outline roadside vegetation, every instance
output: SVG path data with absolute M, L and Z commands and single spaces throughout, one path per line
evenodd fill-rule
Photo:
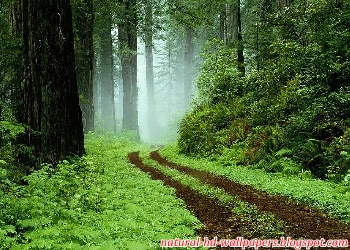
M 221 175 L 240 183 L 249 185 L 272 194 L 276 194 L 286 196 L 298 201 L 320 209 L 335 217 L 339 218 L 345 222 L 350 223 L 350 210 L 349 206 L 350 194 L 350 187 L 335 183 L 315 179 L 306 172 L 301 172 L 298 176 L 281 173 L 268 173 L 261 169 L 254 169 L 236 165 L 233 161 L 231 165 L 222 164 L 219 157 L 216 162 L 208 159 L 190 157 L 182 155 L 178 153 L 179 149 L 176 145 L 170 145 L 161 149 L 161 154 L 168 158 L 168 159 L 195 169 L 203 170 L 217 175 Z
M 148 176 L 131 166 L 126 157 L 129 151 L 145 148 L 130 136 L 99 136 L 90 134 L 86 141 L 87 155 L 80 159 L 61 162 L 56 168 L 52 168 L 48 165 L 43 165 L 41 169 L 32 173 L 24 178 L 25 184 L 21 185 L 11 180 L 7 177 L 8 172 L 4 166 L 0 168 L 0 243 L 1 248 L 7 249 L 154 249 L 158 247 L 161 239 L 166 238 L 170 239 L 178 237 L 183 238 L 195 237 L 195 229 L 200 228 L 200 223 L 185 207 L 183 202 L 175 197 L 172 189 L 163 186 L 161 182 L 152 181 Z
M 184 185 L 205 195 L 218 200 L 222 205 L 230 207 L 234 215 L 230 220 L 242 220 L 239 232 L 242 237 L 251 238 L 257 235 L 263 238 L 271 238 L 285 235 L 283 230 L 285 226 L 283 221 L 276 219 L 272 214 L 264 213 L 260 213 L 254 204 L 241 201 L 238 197 L 226 193 L 223 189 L 211 186 L 202 182 L 196 178 L 192 177 L 177 170 L 163 166 L 153 160 L 148 159 L 148 157 L 145 153 L 143 156 L 144 161 L 143 162 L 152 166 L 159 170 L 170 178 L 180 182 Z
M 349 30 L 350 6 L 348 1 L 312 1 L 304 5 L 305 1 L 294 1 L 285 10 L 267 13 L 261 12 L 266 19 L 259 19 L 263 22 L 258 24 L 261 32 L 258 43 L 246 36 L 247 51 L 251 42 L 258 47 L 259 51 L 251 51 L 253 55 L 248 62 L 249 70 L 242 74 L 236 61 L 231 59 L 237 56 L 237 48 L 228 46 L 219 40 L 209 41 L 202 54 L 204 61 L 197 82 L 199 95 L 180 125 L 178 145 L 181 153 L 192 156 L 208 157 L 214 160 L 219 158 L 224 164 L 231 165 L 234 161 L 237 165 L 263 169 L 269 173 L 280 172 L 290 175 L 309 174 L 315 178 L 349 185 L 350 175 L 350 100 L 349 77 L 350 35 Z

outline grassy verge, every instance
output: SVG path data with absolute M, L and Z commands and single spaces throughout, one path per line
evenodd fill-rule
M 128 137 L 111 138 L 89 135 L 86 141 L 87 155 L 70 163 L 66 161 L 60 164 L 55 171 L 47 166 L 25 178 L 29 184 L 25 186 L 18 186 L 8 181 L 5 171 L 0 171 L 0 193 L 0 246 L 6 249 L 139 249 L 157 249 L 162 238 L 186 238 L 194 236 L 195 229 L 200 226 L 199 221 L 186 210 L 183 202 L 174 196 L 174 190 L 163 186 L 161 182 L 153 181 L 146 175 L 129 164 L 126 158 L 127 152 L 143 148 Z
M 278 194 L 291 197 L 298 201 L 303 202 L 323 210 L 334 216 L 339 218 L 345 222 L 350 223 L 350 187 L 342 185 L 314 179 L 291 176 L 287 176 L 280 174 L 271 174 L 259 169 L 249 169 L 245 167 L 237 166 L 224 166 L 217 162 L 210 161 L 205 159 L 190 158 L 183 155 L 179 155 L 177 147 L 174 144 L 161 149 L 161 154 L 171 160 L 190 167 L 207 171 L 219 175 L 223 175 L 230 179 L 241 183 L 250 185 L 258 189 L 266 191 L 273 194 Z
M 192 177 L 177 170 L 163 166 L 152 160 L 147 158 L 148 154 L 142 153 L 143 163 L 153 166 L 164 174 L 190 188 L 210 197 L 218 199 L 223 205 L 231 207 L 233 213 L 237 215 L 242 222 L 250 227 L 246 228 L 242 227 L 240 232 L 242 236 L 249 238 L 257 234 L 264 238 L 280 236 L 284 235 L 283 229 L 285 226 L 283 221 L 279 220 L 269 213 L 260 213 L 257 209 L 255 205 L 242 201 L 237 197 L 226 193 L 223 189 L 211 186 L 200 181 L 199 179 Z

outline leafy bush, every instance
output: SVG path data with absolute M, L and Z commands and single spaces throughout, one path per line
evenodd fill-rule
M 33 153 L 33 148 L 21 143 L 21 139 L 25 133 L 25 126 L 14 122 L 4 121 L 0 121 L 0 159 L 6 162 L 7 164 L 3 166 L 9 173 L 8 178 L 13 181 L 17 183 L 22 183 L 21 177 L 25 175 L 30 173 L 34 168 L 36 163 L 36 159 Z
M 349 57 L 350 32 L 345 28 L 349 23 L 350 4 L 344 3 L 336 8 L 328 1 L 319 1 L 315 4 L 309 3 L 305 6 L 297 0 L 282 12 L 270 13 L 266 27 L 262 27 L 262 49 L 261 67 L 257 71 L 250 61 L 245 78 L 237 75 L 236 54 L 235 49 L 215 40 L 209 42 L 203 53 L 204 63 L 197 81 L 199 95 L 196 106 L 181 122 L 178 144 L 181 152 L 193 156 L 198 155 L 222 160 L 223 165 L 233 165 L 237 163 L 244 165 L 256 165 L 271 172 L 297 173 L 310 171 L 314 177 L 342 183 L 349 170 L 348 152 L 348 135 L 350 107 L 350 89 L 348 85 L 350 77 Z M 251 54 L 249 60 L 261 59 Z M 286 33 L 286 29 L 295 31 Z M 289 155 L 281 155 L 287 151 Z M 250 47 L 251 41 L 246 41 Z M 285 156 L 289 159 L 286 163 Z M 266 41 L 271 38 L 275 40 Z
M 182 152 L 194 155 L 199 154 L 205 156 L 221 153 L 224 147 L 227 146 L 229 139 L 229 132 L 225 129 L 231 125 L 231 122 L 236 115 L 235 109 L 230 109 L 225 103 L 221 103 L 214 106 L 208 105 L 204 105 L 199 106 L 191 113 L 186 116 L 186 119 L 182 120 L 179 130 L 180 134 L 179 142 L 182 146 Z

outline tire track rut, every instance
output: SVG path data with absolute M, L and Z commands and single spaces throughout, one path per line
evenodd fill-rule
M 139 152 L 134 152 L 129 154 L 128 155 L 129 161 L 144 172 L 150 174 L 151 178 L 155 180 L 160 180 L 167 186 L 174 188 L 176 191 L 176 195 L 184 201 L 187 207 L 201 222 L 206 227 L 196 232 L 202 237 L 213 237 L 217 236 L 221 238 L 233 238 L 239 236 L 240 223 L 239 220 L 229 220 L 233 215 L 230 208 L 221 205 L 218 200 L 206 196 L 168 177 L 153 167 L 145 164 L 143 162 L 139 155 Z
M 282 196 L 266 194 L 266 192 L 260 191 L 250 186 L 241 184 L 228 179 L 222 176 L 219 176 L 203 171 L 180 165 L 169 161 L 160 155 L 158 151 L 154 151 L 149 154 L 151 158 L 160 164 L 174 169 L 197 178 L 206 183 L 215 187 L 222 188 L 228 193 L 237 196 L 242 200 L 256 205 L 261 212 L 269 212 L 275 215 L 276 217 L 285 221 L 288 226 L 285 230 L 289 237 L 297 238 L 301 237 L 311 239 L 317 239 L 321 238 L 328 239 L 350 239 L 350 231 L 349 226 L 342 222 L 332 218 L 330 218 L 324 213 L 316 209 L 298 203 Z

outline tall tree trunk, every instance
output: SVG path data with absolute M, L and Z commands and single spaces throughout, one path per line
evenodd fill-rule
M 71 6 L 69 0 L 23 0 L 23 22 L 24 64 L 25 68 L 24 91 L 24 97 L 26 109 L 25 116 L 25 121 L 29 128 L 27 141 L 29 145 L 33 146 L 40 162 L 49 162 L 54 164 L 72 154 L 79 155 L 84 154 L 84 141 L 81 110 L 79 106 L 79 101 L 75 66 L 74 43 Z
M 95 117 L 94 122 L 94 126 L 96 126 L 97 122 L 97 117 L 100 117 L 101 112 L 100 103 L 101 96 L 100 95 L 100 80 L 99 82 L 100 76 L 99 68 L 98 64 L 99 56 L 95 54 L 93 67 L 94 67 L 93 87 L 93 93 L 94 105 Z
M 77 71 L 77 77 L 80 97 L 80 103 L 82 110 L 83 117 L 84 133 L 87 133 L 94 130 L 94 113 L 93 88 L 94 66 L 94 55 L 93 32 L 94 19 L 93 4 L 93 0 L 82 0 L 84 1 L 79 1 L 74 5 L 75 17 L 76 40 L 75 40 Z
M 256 23 L 256 57 L 257 71 L 260 72 L 260 53 L 259 48 L 260 50 L 259 43 L 259 23 Z
M 238 25 L 237 6 L 236 7 L 234 3 L 230 3 L 232 4 L 227 4 L 226 7 L 227 16 L 226 21 L 227 25 L 226 30 L 226 34 L 225 41 L 228 46 L 232 45 L 233 41 L 237 41 L 238 37 L 238 28 L 237 30 Z
M 137 23 L 136 0 L 120 0 L 122 8 L 121 20 L 118 25 L 119 34 L 120 50 L 123 84 L 123 118 L 122 125 L 123 129 L 127 129 L 139 132 L 138 121 L 138 110 L 137 106 L 138 102 L 137 73 Z
M 223 40 L 221 41 L 225 42 L 226 34 L 226 17 L 227 19 L 226 10 L 226 4 L 224 4 L 220 13 L 220 30 L 219 34 L 220 40 Z
M 2 104 L 0 101 L 0 122 L 3 121 L 2 110 Z M 0 132 L 0 147 L 4 146 L 3 145 L 3 136 L 1 130 Z M 4 96 L 0 96 L 1 98 Z
M 168 119 L 170 120 L 173 115 L 174 108 L 173 105 L 173 98 L 174 92 L 173 88 L 172 71 L 172 52 L 171 54 L 172 48 L 170 39 L 168 36 L 168 42 L 167 40 L 168 46 Z
M 147 0 L 145 8 L 145 43 L 146 65 L 146 72 L 147 94 L 147 102 L 148 106 L 147 113 L 147 120 L 148 130 L 151 138 L 154 138 L 157 127 L 157 121 L 155 101 L 154 79 L 153 58 L 153 15 L 152 0 Z
M 12 81 L 11 101 L 13 106 L 14 115 L 17 121 L 23 123 L 24 121 L 24 117 L 23 112 L 24 108 L 23 97 L 24 94 L 22 85 L 24 76 L 23 71 L 23 57 L 22 53 L 18 53 L 18 60 L 16 61 L 16 65 L 13 65 L 14 71 L 14 75 Z M 23 34 L 23 11 L 22 7 L 23 3 L 23 0 L 17 0 L 12 3 L 11 24 L 12 34 L 17 40 L 20 45 L 22 46 Z M 20 49 L 24 49 L 21 47 Z
M 184 57 L 184 103 L 185 107 L 183 108 L 187 109 L 190 103 L 192 94 L 192 85 L 193 77 L 194 49 L 193 39 L 194 35 L 194 31 L 191 27 L 187 27 L 186 30 L 185 44 Z
M 241 74 L 241 76 L 245 76 L 245 70 L 244 53 L 244 49 L 242 33 L 241 13 L 241 7 L 240 9 L 241 1 L 242 0 L 237 0 L 237 8 L 236 6 L 237 14 L 237 55 L 238 53 L 237 60 L 237 66 L 238 70 Z
M 114 90 L 113 61 L 113 55 L 112 30 L 112 20 L 111 13 L 108 12 L 104 15 L 106 19 L 104 25 L 101 29 L 101 39 L 100 70 L 101 96 L 101 116 L 102 126 L 105 130 L 110 131 L 116 131 L 115 109 L 114 96 Z
M 293 0 L 276 0 L 278 10 L 281 10 L 286 7 L 290 5 L 292 1 Z
M 270 56 L 269 47 L 273 42 L 272 35 L 277 32 L 274 32 L 273 22 L 271 20 L 272 15 L 276 12 L 274 2 L 275 4 L 275 0 L 263 0 L 261 8 L 260 16 L 260 21 L 256 25 L 256 58 L 258 71 L 268 65 L 266 64 Z

